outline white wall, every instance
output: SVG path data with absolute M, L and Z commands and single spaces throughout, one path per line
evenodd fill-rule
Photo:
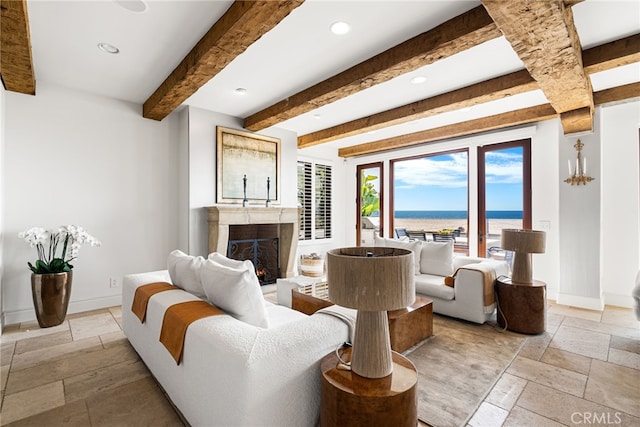
M 74 91 L 39 82 L 36 97 L 7 92 L 5 118 L 5 158 L 3 179 L 6 184 L 3 210 L 6 236 L 3 243 L 4 272 L 2 277 L 5 324 L 35 319 L 30 293 L 30 273 L 26 262 L 35 260 L 36 252 L 17 236 L 18 232 L 34 226 L 54 228 L 64 224 L 78 224 L 102 241 L 100 248 L 83 247 L 75 264 L 70 313 L 120 303 L 121 288 L 109 288 L 109 277 L 121 279 L 124 274 L 164 268 L 167 253 L 178 245 L 178 177 L 177 160 L 180 129 L 178 115 L 174 114 L 159 122 L 142 118 L 140 105 Z
M 600 291 L 600 225 L 601 189 L 602 175 L 600 166 L 601 154 L 599 108 L 595 112 L 593 132 L 577 136 L 562 136 L 562 127 L 558 126 L 560 157 L 558 165 L 563 180 L 569 175 L 567 160 L 571 160 L 572 170 L 576 167 L 577 152 L 574 145 L 579 138 L 583 144 L 582 156 L 587 158 L 587 174 L 597 179 L 586 185 L 572 185 L 559 181 L 560 193 L 560 261 L 561 269 L 560 284 L 557 301 L 563 304 L 599 310 L 603 308 Z
M 632 301 L 630 296 L 637 272 L 640 268 L 640 227 L 639 223 L 640 185 L 639 163 L 640 159 L 639 140 L 640 118 L 640 101 L 601 108 L 602 168 L 600 184 L 602 197 L 601 208 L 601 281 L 605 304 L 631 307 Z
M 4 271 L 3 241 L 5 236 L 4 217 L 4 208 L 5 204 L 4 191 L 4 168 L 5 156 L 4 152 L 5 142 L 5 91 L 4 86 L 0 83 L 0 331 L 2 331 L 4 324 L 4 317 L 2 314 L 4 313 L 2 296 L 3 292 L 2 279 Z
M 201 255 L 206 256 L 208 252 L 208 232 L 207 217 L 205 207 L 216 205 L 216 126 L 222 126 L 242 130 L 242 119 L 189 106 L 189 128 L 188 132 L 189 148 L 189 168 L 188 172 L 189 188 L 189 253 L 193 255 Z M 296 191 L 297 187 L 297 134 L 287 130 L 275 128 L 270 128 L 260 132 L 260 134 L 281 139 L 281 199 L 279 207 L 296 207 L 297 203 Z

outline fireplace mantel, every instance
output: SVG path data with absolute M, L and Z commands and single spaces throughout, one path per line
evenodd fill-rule
M 207 207 L 208 218 L 209 252 L 218 252 L 226 255 L 229 236 L 229 225 L 267 224 L 279 224 L 280 271 L 282 277 L 294 277 L 294 270 L 298 239 L 298 209 L 282 207 L 258 207 L 218 206 Z

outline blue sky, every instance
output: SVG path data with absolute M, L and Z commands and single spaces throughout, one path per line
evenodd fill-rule
M 467 170 L 467 152 L 447 154 L 396 162 L 394 171 L 395 189 L 394 198 L 395 210 L 467 210 Z M 522 148 L 515 148 L 486 153 L 487 210 L 522 210 Z

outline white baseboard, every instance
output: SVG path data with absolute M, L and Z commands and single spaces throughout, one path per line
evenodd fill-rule
M 602 311 L 604 308 L 604 302 L 602 298 L 597 298 L 578 296 L 566 294 L 558 293 L 557 296 L 557 303 L 559 304 L 582 308 L 586 309 Z
M 70 302 L 67 313 L 70 314 L 105 308 L 121 305 L 122 301 L 122 295 L 113 295 L 115 296 L 104 297 L 87 300 Z M 35 310 L 32 308 L 4 312 L 4 318 L 3 325 L 9 325 L 36 320 Z
M 633 308 L 633 299 L 631 295 L 627 295 L 615 294 L 604 292 L 604 301 L 606 305 L 616 306 L 620 307 L 629 308 Z

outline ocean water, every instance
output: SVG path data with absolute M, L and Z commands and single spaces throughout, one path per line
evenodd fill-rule
M 394 211 L 394 217 L 400 219 L 467 219 L 468 211 L 446 210 L 429 210 L 427 211 L 418 210 L 414 211 Z M 523 219 L 523 212 L 520 210 L 495 210 L 493 211 L 487 211 L 487 219 Z

